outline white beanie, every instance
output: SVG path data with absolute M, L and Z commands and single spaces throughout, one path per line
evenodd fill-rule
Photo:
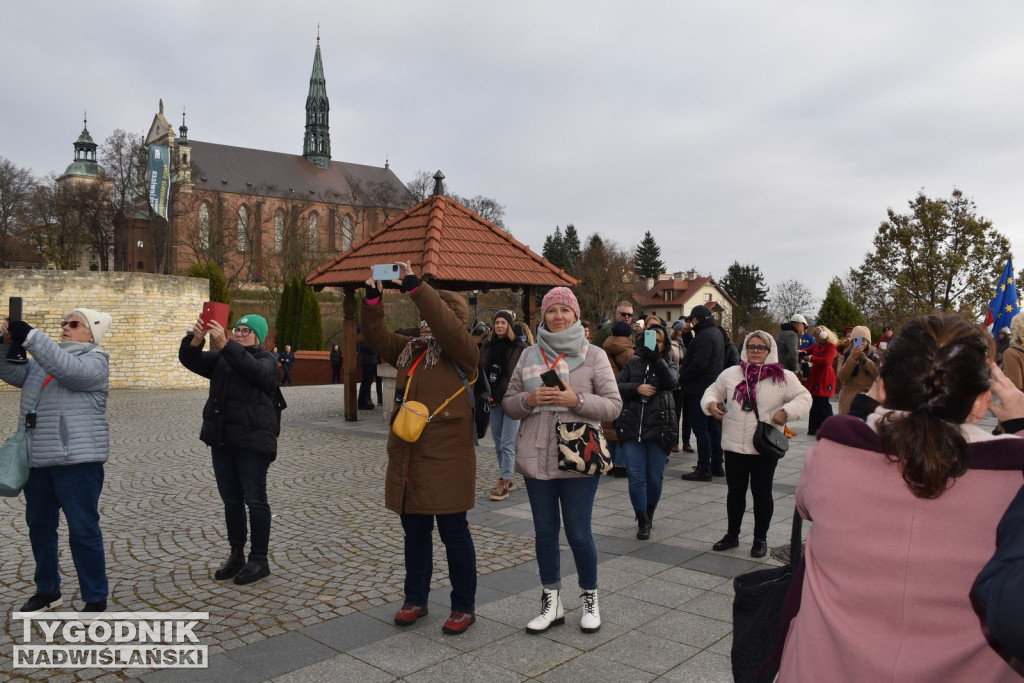
M 86 308 L 78 307 L 64 315 L 65 319 L 73 314 L 85 320 L 88 326 L 96 344 L 99 345 L 109 329 L 112 322 L 112 318 L 109 314 Z

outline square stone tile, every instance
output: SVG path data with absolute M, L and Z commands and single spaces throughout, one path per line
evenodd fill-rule
M 702 649 L 710 646 L 732 631 L 732 623 L 725 622 L 678 610 L 673 610 L 640 626 L 639 630 L 667 639 Z
M 557 642 L 539 635 L 531 635 L 521 631 L 496 642 L 490 647 L 475 651 L 474 655 L 504 668 L 510 669 L 527 677 L 535 677 L 579 656 L 582 652 L 577 649 Z
M 685 611 L 731 623 L 732 619 L 732 612 L 733 596 L 715 592 L 707 592 L 683 604 L 678 608 Z
M 360 681 L 360 683 L 390 683 L 396 679 L 393 675 L 369 665 L 353 657 L 343 654 L 272 679 L 272 683 L 318 683 L 324 681 Z
M 529 591 L 515 595 L 478 607 L 476 613 L 478 619 L 482 617 L 510 626 L 519 630 L 524 629 L 527 623 L 539 614 L 541 607 L 541 590 L 539 585 L 535 591 Z
M 607 659 L 654 674 L 662 674 L 698 653 L 698 649 L 671 641 L 649 634 L 632 631 L 598 647 L 593 652 Z
M 400 631 L 396 625 L 386 623 L 363 613 L 358 612 L 304 628 L 300 633 L 321 643 L 338 652 L 344 652 L 396 634 Z
M 726 556 L 716 553 L 706 553 L 684 563 L 682 567 L 728 577 L 734 577 L 760 567 L 759 563 Z
M 731 667 L 731 659 L 727 656 L 723 656 L 707 651 L 703 651 L 664 674 L 659 680 L 668 682 L 691 683 L 697 681 L 713 683 L 732 683 L 733 679 Z
M 404 677 L 414 672 L 434 665 L 457 655 L 459 651 L 413 632 L 407 632 L 352 650 L 350 655 L 370 665 L 399 677 Z
M 224 653 L 227 657 L 251 671 L 258 672 L 267 677 L 273 677 L 323 660 L 338 654 L 335 650 L 311 638 L 296 632 L 291 632 L 274 638 L 266 639 L 254 644 L 234 649 Z
M 702 551 L 658 543 L 652 543 L 631 553 L 632 556 L 641 559 L 662 563 L 668 565 L 676 565 L 681 564 L 701 554 Z
M 620 590 L 618 594 L 669 608 L 675 607 L 683 604 L 702 594 L 704 590 L 682 584 L 654 578 L 650 578 L 635 583 Z
M 536 568 L 536 563 L 531 565 L 522 565 L 518 567 L 502 570 L 478 577 L 478 591 L 483 587 L 489 587 L 508 594 L 517 594 L 535 587 L 539 591 L 541 587 L 538 572 L 523 568 L 527 567 Z M 478 608 L 482 602 L 478 598 Z M 496 596 L 496 600 L 501 598 Z
M 456 636 L 444 633 L 440 628 L 419 631 L 418 633 L 445 646 L 464 652 L 469 652 L 490 645 L 496 641 L 520 630 L 521 628 L 489 619 L 477 613 L 475 623 L 465 632 Z
M 538 637 L 544 637 L 569 646 L 581 651 L 590 651 L 602 644 L 621 635 L 628 629 L 620 623 L 611 622 L 605 618 L 604 602 L 602 598 L 601 603 L 601 613 L 602 621 L 600 629 L 594 633 L 584 633 L 580 628 L 580 621 L 582 614 L 581 608 L 566 612 L 564 625 L 554 626 Z
M 708 590 L 712 590 L 724 583 L 731 585 L 731 579 L 725 579 L 719 575 L 711 574 L 681 567 L 671 567 L 656 575 L 655 577 L 663 580 L 670 581 Z
M 655 676 L 647 672 L 601 656 L 595 653 L 586 653 L 538 677 L 539 681 L 546 683 L 611 683 L 640 682 L 653 680 Z
M 600 595 L 599 601 L 602 620 L 602 632 L 606 627 L 606 622 L 620 624 L 630 629 L 638 627 L 668 612 L 669 608 L 617 593 Z
M 624 555 L 608 561 L 602 564 L 601 569 L 605 568 L 612 569 L 629 573 L 637 577 L 637 580 L 647 577 L 655 575 L 665 569 L 664 564 L 652 561 L 634 557 L 631 555 Z
M 407 676 L 403 680 L 412 683 L 449 683 L 461 681 L 472 681 L 476 683 L 511 683 L 526 680 L 524 676 L 472 655 L 464 654 L 445 661 Z

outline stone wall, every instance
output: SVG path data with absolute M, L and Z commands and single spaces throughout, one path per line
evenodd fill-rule
M 23 297 L 23 316 L 25 321 L 58 340 L 60 333 L 59 324 L 66 312 L 80 306 L 109 313 L 113 319 L 111 327 L 101 346 L 110 356 L 110 383 L 114 388 L 206 388 L 209 381 L 188 371 L 178 362 L 177 353 L 181 338 L 192 327 L 209 295 L 209 283 L 205 279 L 137 273 L 33 270 L 0 270 L 0 309 L 6 316 L 7 298 L 11 296 Z

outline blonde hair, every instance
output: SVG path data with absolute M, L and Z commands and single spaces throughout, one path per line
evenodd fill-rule
M 838 340 L 837 335 L 830 329 L 823 325 L 814 327 L 811 333 L 816 343 L 821 341 L 820 336 L 823 331 L 826 335 L 826 339 L 824 340 L 826 343 L 837 344 Z

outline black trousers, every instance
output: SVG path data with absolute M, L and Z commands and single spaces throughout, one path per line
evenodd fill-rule
M 808 425 L 808 435 L 814 435 L 825 420 L 834 414 L 831 405 L 829 397 L 819 396 L 812 396 L 812 405 L 810 411 Z
M 736 453 L 728 450 L 724 453 L 726 473 L 728 533 L 736 536 L 740 534 L 744 514 L 746 507 L 746 494 L 748 486 L 753 496 L 754 518 L 754 538 L 765 540 L 774 511 L 774 502 L 772 492 L 773 477 L 778 462 L 777 458 L 767 457 L 755 453 L 751 455 Z
M 677 389 L 672 392 L 677 416 L 681 418 L 682 427 L 680 432 L 683 444 L 690 444 L 691 440 L 691 428 L 688 404 L 685 398 L 683 389 Z

